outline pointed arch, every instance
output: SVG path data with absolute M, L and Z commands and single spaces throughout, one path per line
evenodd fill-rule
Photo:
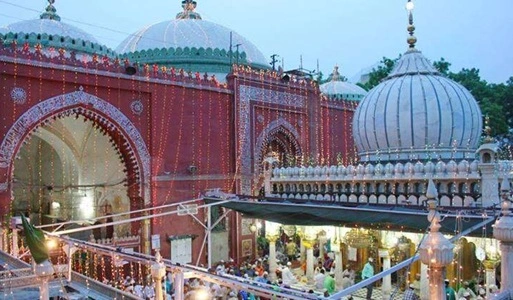
M 118 109 L 110 103 L 84 91 L 81 87 L 80 90 L 50 98 L 35 105 L 18 118 L 6 134 L 0 145 L 0 169 L 5 168 L 11 179 L 13 168 L 13 161 L 25 138 L 50 118 L 62 114 L 68 115 L 75 114 L 80 114 L 90 119 L 96 124 L 111 134 L 120 138 L 120 149 L 124 154 L 131 165 L 133 171 L 141 175 L 139 179 L 140 186 L 139 191 L 146 201 L 149 201 L 150 190 L 144 187 L 149 187 L 150 171 L 150 155 L 145 142 L 135 125 Z M 8 183 L 0 185 L 0 191 L 8 189 Z
M 294 155 L 299 156 L 301 155 L 302 151 L 301 147 L 298 141 L 300 140 L 300 136 L 296 128 L 284 119 L 280 118 L 269 123 L 267 127 L 261 132 L 257 139 L 255 147 L 254 157 L 256 158 L 255 161 L 254 170 L 256 171 L 260 169 L 260 165 L 264 158 L 263 156 L 265 151 L 265 148 L 273 137 L 274 136 L 279 133 L 285 134 L 288 138 L 288 140 L 295 151 Z

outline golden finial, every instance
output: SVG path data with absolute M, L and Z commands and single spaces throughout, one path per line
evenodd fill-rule
M 55 0 L 48 0 L 48 5 L 45 10 L 45 12 L 40 15 L 40 19 L 45 19 L 57 21 L 60 21 L 61 19 L 59 15 L 57 15 L 55 7 L 53 5 L 55 2 Z
M 194 10 L 196 9 L 197 3 L 196 1 L 192 0 L 183 0 L 182 3 L 183 12 L 177 14 L 176 18 L 179 19 L 197 19 L 201 20 L 202 19 L 200 15 L 196 12 Z
M 339 81 L 340 79 L 340 75 L 338 71 L 339 68 L 338 65 L 335 65 L 332 75 L 332 76 L 331 80 L 334 81 Z
M 409 26 L 408 24 L 407 31 L 408 31 L 410 36 L 407 38 L 407 42 L 409 45 L 410 50 L 415 48 L 415 43 L 417 42 L 417 38 L 414 35 L 415 27 L 413 24 L 413 14 L 412 12 L 414 8 L 414 4 L 413 4 L 412 0 L 408 0 L 407 5 L 406 3 L 406 8 L 408 12 Z

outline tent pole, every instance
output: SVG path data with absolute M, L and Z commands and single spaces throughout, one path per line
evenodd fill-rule
M 211 210 L 211 206 L 208 206 L 207 209 L 207 215 L 208 213 L 207 220 L 207 228 L 208 242 L 207 246 L 208 258 L 208 268 L 211 268 L 212 266 L 212 240 L 211 235 L 212 229 Z

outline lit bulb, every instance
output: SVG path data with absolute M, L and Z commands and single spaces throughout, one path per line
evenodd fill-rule
M 412 11 L 414 9 L 414 5 L 413 2 L 409 1 L 408 1 L 406 5 L 406 9 L 409 11 Z
M 47 239 L 46 241 L 46 245 L 48 249 L 55 249 L 57 246 L 57 241 L 54 239 Z

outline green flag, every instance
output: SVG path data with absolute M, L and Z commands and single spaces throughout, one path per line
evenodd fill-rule
M 45 244 L 45 237 L 43 231 L 37 228 L 30 224 L 23 214 L 21 215 L 26 241 L 31 253 L 34 260 L 38 265 L 43 262 L 49 258 L 48 250 Z

